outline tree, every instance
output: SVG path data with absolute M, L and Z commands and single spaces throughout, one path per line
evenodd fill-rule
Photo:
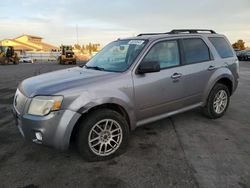
M 81 49 L 84 51 L 85 50 L 85 46 L 83 44 Z
M 82 47 L 78 44 L 75 44 L 74 47 L 75 49 L 80 50 L 81 48 Z
M 245 50 L 246 49 L 245 44 L 245 42 L 244 41 L 240 39 L 241 40 L 239 40 L 233 44 L 232 45 L 234 49 Z
M 87 46 L 86 44 L 86 50 L 90 51 L 89 52 L 89 54 L 92 54 L 92 44 L 90 42 Z
M 99 48 L 100 44 L 93 44 L 92 48 L 93 52 L 97 52 L 98 50 L 98 46 Z

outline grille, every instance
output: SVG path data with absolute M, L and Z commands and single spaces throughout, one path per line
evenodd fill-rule
M 67 59 L 68 58 L 72 58 L 73 57 L 73 53 L 69 52 L 67 53 L 66 54 Z
M 16 110 L 19 114 L 22 114 L 24 110 L 26 102 L 27 102 L 28 98 L 24 95 L 17 89 L 14 99 L 14 104 L 13 104 Z

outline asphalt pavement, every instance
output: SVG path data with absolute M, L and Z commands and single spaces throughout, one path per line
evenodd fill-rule
M 138 128 L 131 134 L 129 147 L 126 153 L 114 159 L 103 162 L 87 162 L 82 159 L 74 148 L 66 152 L 62 152 L 46 147 L 24 141 L 15 125 L 10 109 L 17 85 L 25 78 L 56 70 L 72 67 L 72 65 L 59 65 L 52 63 L 22 64 L 16 65 L 0 66 L 0 187 L 28 188 L 47 187 L 92 187 L 96 188 L 129 187 L 143 188 L 160 187 L 164 188 L 169 187 L 202 187 L 206 188 L 217 187 L 227 188 L 232 187 L 246 188 L 250 187 L 250 62 L 240 62 L 240 80 L 238 89 L 232 97 L 230 106 L 224 117 L 216 120 L 210 120 L 203 116 L 200 109 L 195 110 L 181 114 Z

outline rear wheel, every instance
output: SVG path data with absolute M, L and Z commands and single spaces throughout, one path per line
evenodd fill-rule
M 7 58 L 5 58 L 4 63 L 5 65 L 9 64 L 9 59 Z
M 129 130 L 128 125 L 124 117 L 117 112 L 112 110 L 106 109 L 101 109 L 93 112 L 86 117 L 81 123 L 79 131 L 77 137 L 77 143 L 78 149 L 80 153 L 86 160 L 91 161 L 97 161 L 106 160 L 112 158 L 121 154 L 126 150 L 129 140 Z
M 208 98 L 206 106 L 204 108 L 204 114 L 208 117 L 212 119 L 214 119 L 222 117 L 226 111 L 228 107 L 230 100 L 230 93 L 228 87 L 223 84 L 216 84 L 211 91 Z
M 13 63 L 13 64 L 18 65 L 19 63 L 19 61 L 18 60 L 14 60 Z
M 0 57 L 0 64 L 3 65 L 4 65 L 5 59 L 4 57 Z

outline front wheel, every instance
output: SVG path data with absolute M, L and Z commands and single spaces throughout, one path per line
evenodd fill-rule
M 58 57 L 58 61 L 57 59 L 58 64 L 63 65 L 61 64 L 65 64 L 64 63 L 61 57 Z
M 81 123 L 77 138 L 77 143 L 78 149 L 80 153 L 86 160 L 91 161 L 100 161 L 110 159 L 121 154 L 126 150 L 129 140 L 129 130 L 127 122 L 124 117 L 117 112 L 112 110 L 106 109 L 101 109 L 90 113 Z
M 18 65 L 19 63 L 19 61 L 18 60 L 14 60 L 13 63 L 14 65 Z
M 216 119 L 222 117 L 226 111 L 228 107 L 230 100 L 230 93 L 228 87 L 223 84 L 216 84 L 211 91 L 208 98 L 206 106 L 204 108 L 204 114 L 208 117 L 212 119 Z

